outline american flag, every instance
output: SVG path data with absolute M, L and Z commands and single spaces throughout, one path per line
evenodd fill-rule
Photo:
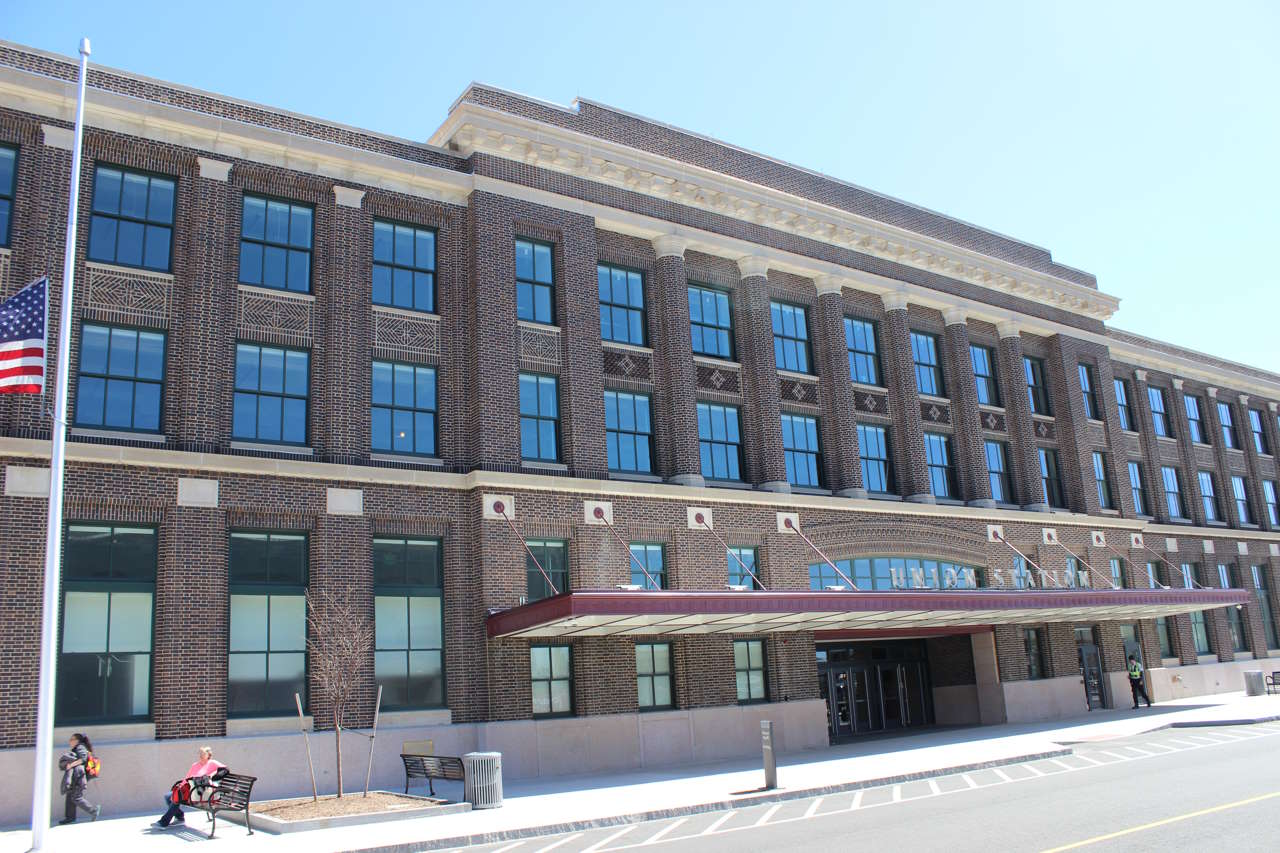
M 46 359 L 48 279 L 41 278 L 26 286 L 12 297 L 0 304 L 0 393 L 23 393 L 42 394 L 44 390 Z

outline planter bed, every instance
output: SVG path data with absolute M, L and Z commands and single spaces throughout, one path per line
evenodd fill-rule
M 360 793 L 344 795 L 341 799 L 331 796 L 321 797 L 316 803 L 307 797 L 250 802 L 250 816 L 254 829 L 278 834 L 453 814 L 472 810 L 470 804 L 453 802 L 442 799 L 371 790 L 367 798 Z M 240 812 L 219 812 L 219 818 L 244 826 L 244 814 Z

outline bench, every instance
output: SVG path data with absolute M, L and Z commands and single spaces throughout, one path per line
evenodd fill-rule
M 208 838 L 213 839 L 216 828 L 216 815 L 218 811 L 243 812 L 249 836 L 253 834 L 250 818 L 249 804 L 252 789 L 257 777 L 228 773 L 216 782 L 217 793 L 215 800 L 182 805 L 206 812 L 212 821 Z
M 1265 677 L 1266 694 L 1280 693 L 1280 671 L 1276 671 L 1270 675 Z
M 411 779 L 427 779 L 431 796 L 435 797 L 433 779 L 441 779 L 453 781 L 464 781 L 464 768 L 461 758 L 455 757 L 402 753 L 401 757 L 404 764 L 406 777 L 405 794 L 409 793 L 409 787 Z

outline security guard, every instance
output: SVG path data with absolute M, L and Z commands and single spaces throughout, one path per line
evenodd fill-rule
M 1144 668 L 1134 655 L 1129 655 L 1128 660 L 1128 674 L 1133 700 L 1133 709 L 1138 709 L 1139 695 L 1145 701 L 1148 708 L 1152 705 L 1144 687 Z

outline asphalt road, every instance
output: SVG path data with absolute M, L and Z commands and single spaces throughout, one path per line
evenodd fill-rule
M 600 853 L 618 850 L 690 851 L 848 851 L 853 849 L 1000 853 L 1078 849 L 1102 851 L 1195 850 L 1274 851 L 1280 848 L 1280 724 L 1163 730 L 1130 738 L 1075 745 L 1074 755 L 889 786 L 733 810 L 493 844 L 469 849 L 486 853 Z

